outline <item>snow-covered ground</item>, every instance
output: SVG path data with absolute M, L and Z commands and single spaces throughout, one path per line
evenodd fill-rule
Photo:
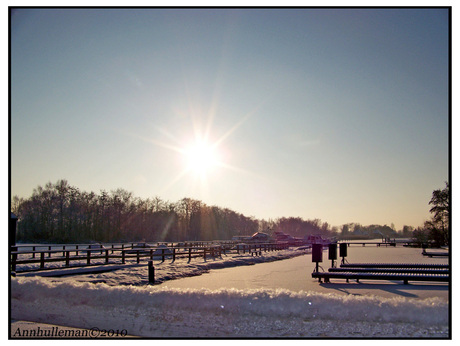
M 297 292 L 287 289 L 267 288 L 237 289 L 229 287 L 216 289 L 192 288 L 175 288 L 166 286 L 168 280 L 203 274 L 213 269 L 252 265 L 255 269 L 261 262 L 285 259 L 305 254 L 304 250 L 285 250 L 277 252 L 264 253 L 260 258 L 246 255 L 230 255 L 208 260 L 194 259 L 190 263 L 185 259 L 177 260 L 173 263 L 155 261 L 155 278 L 159 285 L 149 285 L 146 261 L 140 264 L 131 263 L 120 269 L 109 272 L 56 277 L 29 276 L 21 275 L 11 279 L 11 315 L 13 320 L 22 320 L 63 325 L 72 327 L 126 330 L 128 334 L 145 337 L 356 337 L 449 337 L 449 302 L 444 295 L 415 299 L 395 294 L 389 296 L 373 295 L 356 295 L 334 290 L 319 291 L 320 284 L 313 282 L 303 290 Z
M 310 250 L 301 250 L 291 249 L 282 251 L 262 252 L 263 256 L 252 256 L 248 253 L 221 255 L 221 257 L 213 257 L 208 256 L 206 260 L 202 258 L 194 258 L 190 261 L 186 258 L 179 258 L 172 262 L 171 258 L 167 259 L 163 262 L 159 259 L 153 261 L 155 269 L 155 282 L 160 283 L 169 280 L 192 276 L 200 275 L 214 269 L 244 266 L 250 266 L 259 263 L 273 262 L 306 254 Z M 70 273 L 76 274 L 87 271 L 105 270 L 115 268 L 117 271 L 109 271 L 104 273 L 72 276 L 64 276 L 61 278 L 53 278 L 53 280 L 69 280 L 86 281 L 96 283 L 105 283 L 109 285 L 141 285 L 148 284 L 148 277 L 147 260 L 145 259 L 138 264 L 135 259 L 131 258 L 126 260 L 126 265 L 114 263 L 116 264 L 103 265 L 104 259 L 99 260 L 101 266 L 61 268 L 48 271 L 23 273 L 19 273 L 18 276 L 51 276 L 64 275 Z M 24 265 L 21 269 L 27 267 L 32 268 L 36 267 L 35 263 L 28 265 Z M 97 259 L 92 262 L 97 264 Z

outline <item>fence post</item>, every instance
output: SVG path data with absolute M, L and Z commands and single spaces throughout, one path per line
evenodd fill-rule
M 44 269 L 44 260 L 45 252 L 41 252 L 40 255 L 40 268 L 43 269 Z
M 90 265 L 91 255 L 91 250 L 88 249 L 87 252 L 87 265 Z
M 166 261 L 165 260 L 165 253 L 163 248 L 162 250 L 162 262 Z
M 188 253 L 189 263 L 191 260 L 191 252 L 192 248 L 190 246 L 189 248 L 188 251 L 189 249 Z
M 106 249 L 105 252 L 105 263 L 108 264 L 109 262 L 109 249 Z M 112 252 L 113 254 L 113 249 Z
M 140 263 L 139 250 L 136 250 L 137 259 L 137 263 Z
M 148 279 L 150 284 L 154 284 L 155 282 L 155 270 L 153 265 L 153 261 L 151 260 L 149 261 L 148 262 Z
M 126 250 L 122 249 L 122 264 L 125 264 L 125 251 Z
M 66 259 L 65 264 L 66 267 L 69 267 L 70 265 L 70 251 L 66 251 L 65 254 Z
M 17 253 L 13 253 L 12 256 L 11 271 L 14 272 L 16 271 L 16 265 L 17 257 Z
M 175 261 L 176 255 L 176 250 L 175 252 L 176 248 L 173 248 L 173 263 Z

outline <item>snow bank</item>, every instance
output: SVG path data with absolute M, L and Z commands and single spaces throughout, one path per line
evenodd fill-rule
M 341 295 L 266 289 L 248 290 L 224 289 L 213 291 L 204 289 L 196 290 L 191 289 L 181 290 L 158 286 L 112 286 L 102 283 L 97 284 L 73 281 L 54 282 L 47 278 L 33 277 L 18 277 L 11 280 L 11 314 L 13 319 L 60 324 L 78 328 L 125 329 L 131 335 L 150 337 L 358 337 L 448 337 L 449 314 L 447 301 L 439 298 L 419 299 L 408 299 L 403 297 L 387 298 L 372 296 Z

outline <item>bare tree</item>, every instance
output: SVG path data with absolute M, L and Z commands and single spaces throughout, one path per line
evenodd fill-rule
M 430 211 L 433 215 L 432 220 L 427 222 L 425 225 L 430 231 L 432 240 L 434 240 L 437 245 L 446 245 L 449 243 L 450 229 L 450 187 L 448 182 L 445 182 L 446 185 L 444 189 L 434 190 L 429 204 L 433 206 Z

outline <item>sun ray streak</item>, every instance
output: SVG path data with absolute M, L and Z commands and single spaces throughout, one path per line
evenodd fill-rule
M 179 145 L 181 144 L 177 138 L 171 133 L 165 129 L 161 127 L 156 126 L 154 125 L 155 130 L 162 134 L 171 140 Z
M 154 140 L 154 139 L 143 136 L 136 134 L 132 134 L 132 133 L 128 135 L 130 135 L 143 141 L 168 149 L 179 153 L 182 154 L 184 153 L 184 149 L 178 146 L 171 145 L 160 141 Z
M 262 105 L 265 102 L 262 102 L 257 108 L 247 114 L 239 121 L 232 127 L 222 136 L 215 142 L 213 144 L 214 148 L 218 146 L 235 131 L 244 123 L 255 114 Z
M 247 175 L 254 178 L 261 179 L 266 179 L 263 175 L 255 173 L 255 172 L 247 170 L 234 166 L 228 164 L 223 162 L 218 162 L 216 165 L 223 168 L 239 173 Z
M 191 170 L 187 168 L 183 170 L 170 181 L 167 185 L 162 188 L 161 193 L 163 193 L 168 190 L 175 184 L 185 176 L 185 175 Z

